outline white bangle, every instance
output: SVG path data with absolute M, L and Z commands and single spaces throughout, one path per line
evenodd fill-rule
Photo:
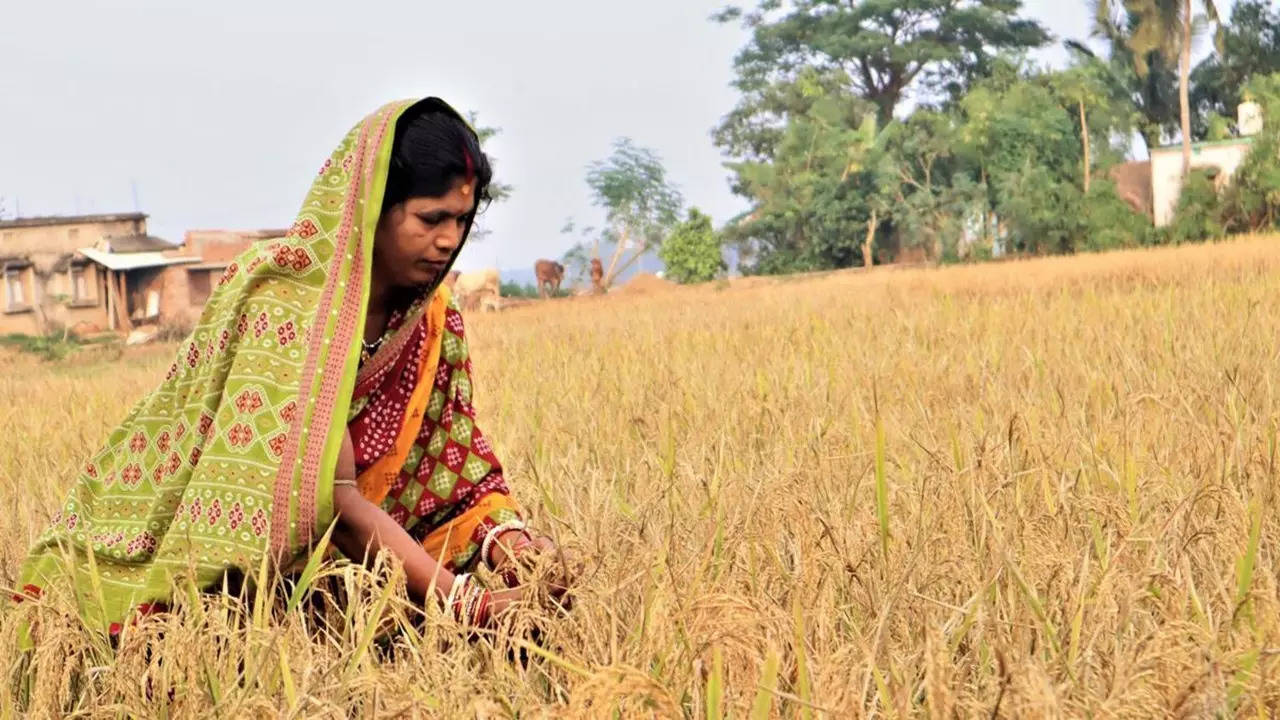
M 445 608 L 446 612 L 452 615 L 455 613 L 454 607 L 455 597 L 464 587 L 467 583 L 469 577 L 469 573 L 462 573 L 454 576 L 454 580 L 445 601 Z
M 498 525 L 491 529 L 486 535 L 482 543 L 481 552 L 481 558 L 490 569 L 494 569 L 490 553 L 493 544 L 496 538 L 503 533 L 510 531 L 523 531 L 527 533 L 526 525 L 523 521 L 517 520 L 513 520 Z

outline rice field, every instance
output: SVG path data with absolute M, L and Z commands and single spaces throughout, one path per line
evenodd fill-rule
M 117 650 L 84 629 L 59 597 L 0 612 L 1 717 L 784 717 L 1270 717 L 1280 705 L 1280 616 L 1276 449 L 1280 420 L 1280 237 L 1254 237 L 1214 245 L 948 268 L 839 273 L 553 301 L 469 318 L 480 419 L 533 521 L 576 552 L 586 565 L 571 614 L 558 618 L 532 607 L 517 613 L 506 633 L 469 640 L 436 613 L 415 624 L 390 567 L 376 575 L 350 566 L 326 566 L 297 592 L 342 588 L 321 612 L 284 587 L 277 595 L 196 597 L 127 631 Z M 172 347 L 45 361 L 0 349 L 0 580 L 11 588 L 27 545 L 55 510 L 73 470 L 167 367 Z M 42 643 L 30 656 L 17 650 L 14 628 L 29 612 L 40 615 Z

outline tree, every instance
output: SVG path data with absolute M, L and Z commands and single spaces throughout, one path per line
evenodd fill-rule
M 986 75 L 991 58 L 1001 51 L 1028 49 L 1044 45 L 1050 39 L 1044 28 L 1034 21 L 1017 17 L 1021 0 L 845 0 L 762 0 L 753 12 L 731 6 L 713 17 L 720 22 L 742 21 L 753 33 L 751 40 L 735 59 L 736 84 L 751 105 L 755 95 L 807 68 L 840 73 L 850 81 L 853 92 L 876 105 L 879 125 L 885 125 L 904 98 L 914 91 L 958 96 L 971 80 Z
M 1265 120 L 1261 133 L 1254 138 L 1249 154 L 1237 170 L 1223 194 L 1220 212 L 1223 226 L 1230 232 L 1260 232 L 1273 230 L 1280 225 L 1280 125 L 1271 119 L 1280 117 L 1280 72 L 1267 75 L 1258 75 L 1250 79 L 1243 91 L 1243 97 L 1258 102 L 1262 107 Z
M 876 239 L 889 236 L 890 202 L 877 191 L 878 138 L 906 99 L 956 99 L 974 82 L 988 74 L 998 53 L 1038 47 L 1049 39 L 1039 23 L 1017 17 L 1019 0 L 793 0 L 761 0 L 753 11 L 733 6 L 714 16 L 720 22 L 742 21 L 753 36 L 735 59 L 736 84 L 743 98 L 714 131 L 715 140 L 732 162 L 734 192 L 753 201 L 751 217 L 726 228 L 726 237 L 749 259 L 744 267 L 751 272 L 789 272 L 870 264 Z
M 1078 113 L 1082 154 L 1081 168 L 1082 172 L 1082 188 L 1084 193 L 1089 193 L 1092 170 L 1092 164 L 1088 118 L 1088 108 L 1105 96 L 1105 91 L 1101 90 L 1090 74 L 1088 65 L 1078 66 L 1056 76 L 1053 83 L 1058 94 L 1069 103 L 1076 106 Z
M 1162 140 L 1178 126 L 1177 75 L 1173 63 L 1167 60 L 1156 50 L 1135 51 L 1132 39 L 1140 20 L 1137 14 L 1123 6 L 1116 6 L 1109 0 L 1091 0 L 1094 8 L 1091 36 L 1104 40 L 1107 46 L 1104 78 L 1115 96 L 1127 97 L 1139 115 L 1137 127 L 1148 153 L 1162 144 Z M 1096 59 L 1095 53 L 1083 42 L 1068 40 L 1064 44 L 1080 56 Z
M 666 268 L 666 276 L 679 283 L 707 282 L 728 268 L 722 256 L 720 244 L 713 229 L 710 217 L 693 208 L 689 212 L 687 220 L 676 227 L 660 248 L 658 253 Z
M 965 237 L 967 223 L 984 205 L 982 187 L 973 181 L 969 165 L 962 151 L 964 144 L 957 119 L 953 113 L 931 110 L 918 110 L 904 121 L 891 123 L 882 133 L 870 184 L 875 188 L 870 197 L 871 207 L 889 235 L 886 242 L 897 253 L 911 251 L 933 260 L 957 253 Z
M 1238 105 L 1242 102 L 1241 91 L 1252 78 L 1280 72 L 1280 7 L 1267 0 L 1237 0 L 1221 35 L 1221 50 L 1199 63 L 1190 76 L 1193 137 L 1207 137 L 1212 124 L 1220 118 L 1234 119 Z
M 1126 98 L 1113 92 L 1107 65 L 1090 56 L 1078 56 L 1076 65 L 1063 71 L 1047 71 L 1012 62 L 998 67 L 990 78 L 977 84 L 960 102 L 953 149 L 964 163 L 953 170 L 976 181 L 978 190 L 985 192 L 986 208 L 999 223 L 995 233 L 984 220 L 983 237 L 1000 237 L 1009 250 L 1032 253 L 1062 253 L 1134 244 L 1142 239 L 1134 229 L 1135 216 L 1123 206 L 1109 182 L 1095 182 L 1094 170 L 1123 158 L 1123 151 L 1112 142 L 1131 133 L 1134 112 Z M 950 180 L 953 190 L 960 187 L 958 178 Z M 1118 226 L 1116 231 L 1109 230 L 1102 220 Z
M 599 260 L 601 244 L 612 245 L 613 251 L 601 284 L 606 289 L 644 254 L 659 247 L 672 226 L 676 223 L 683 200 L 677 188 L 667 180 L 666 171 L 659 156 L 652 150 L 637 146 L 628 137 L 615 140 L 612 154 L 605 160 L 593 162 L 588 169 L 586 180 L 592 192 L 594 203 L 605 210 L 607 224 L 603 231 L 595 234 L 592 244 L 591 256 Z M 571 222 L 565 229 L 572 231 Z
M 867 253 L 859 248 L 870 212 L 867 201 L 872 189 L 867 183 L 868 154 L 874 149 L 877 134 L 874 107 L 847 90 L 832 73 L 806 69 L 794 81 L 780 85 L 773 95 L 789 104 L 788 122 L 769 136 L 758 134 L 741 147 L 747 157 L 727 165 L 734 173 L 733 191 L 749 199 L 754 207 L 748 218 L 729 224 L 724 236 L 748 258 L 744 266 L 748 272 L 775 273 L 847 267 L 869 259 L 869 243 L 864 243 Z M 760 153 L 748 146 L 757 141 Z
M 1139 75 L 1146 72 L 1145 59 L 1150 52 L 1155 52 L 1167 61 L 1178 58 L 1179 102 L 1182 155 L 1182 175 L 1185 179 L 1190 173 L 1191 161 L 1191 122 L 1189 94 L 1191 48 L 1196 28 L 1204 26 L 1205 19 L 1193 15 L 1192 0 L 1125 0 L 1126 7 L 1137 16 L 1138 21 L 1129 42 L 1137 58 Z M 1218 14 L 1214 0 L 1200 0 L 1208 21 L 1217 24 Z

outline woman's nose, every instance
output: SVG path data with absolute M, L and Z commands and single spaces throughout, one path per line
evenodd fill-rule
M 452 251 L 457 248 L 461 241 L 462 229 L 457 227 L 443 228 L 435 235 L 434 242 L 437 248 L 444 250 Z

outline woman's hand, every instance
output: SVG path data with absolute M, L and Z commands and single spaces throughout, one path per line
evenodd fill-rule
M 537 574 L 544 583 L 550 596 L 563 606 L 568 607 L 568 593 L 580 573 L 579 563 L 560 548 L 548 536 L 535 536 L 531 539 L 522 530 L 512 530 L 503 533 L 496 538 L 495 546 L 492 552 L 493 565 L 511 585 L 520 567 Z
M 527 592 L 525 588 L 518 587 L 506 589 L 490 591 L 491 598 L 490 615 L 494 621 L 500 620 L 503 615 L 511 611 L 518 605 L 524 602 Z

